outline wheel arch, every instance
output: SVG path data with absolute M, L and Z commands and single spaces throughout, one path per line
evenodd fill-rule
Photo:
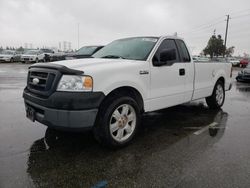
M 102 105 L 104 103 L 110 98 L 114 96 L 128 96 L 133 98 L 137 103 L 139 107 L 141 112 L 144 112 L 144 101 L 142 96 L 140 92 L 135 88 L 131 86 L 123 86 L 116 88 L 109 92 L 104 99 L 101 104 Z
M 217 80 L 215 84 L 219 81 L 221 81 L 222 82 L 224 87 L 225 87 L 225 78 L 222 76 L 220 76 Z

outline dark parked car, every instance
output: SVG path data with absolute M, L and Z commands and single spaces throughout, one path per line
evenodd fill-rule
M 237 78 L 236 76 L 236 80 L 239 82 L 242 81 L 246 81 L 250 82 L 250 64 L 248 64 L 246 68 L 239 72 Z
M 55 53 L 51 55 L 50 56 L 50 60 L 51 62 L 56 61 L 66 60 L 65 59 L 65 57 L 68 55 L 64 52 L 59 52 Z
M 66 59 L 73 59 L 88 58 L 90 57 L 95 53 L 102 48 L 104 47 L 102 46 L 84 46 L 74 53 L 70 54 L 66 56 Z
M 50 56 L 54 54 L 54 51 L 50 49 L 40 49 L 41 53 L 42 51 L 44 55 L 44 60 L 45 62 L 49 62 L 50 60 Z

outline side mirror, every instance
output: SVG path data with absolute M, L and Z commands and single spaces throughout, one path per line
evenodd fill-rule
M 176 50 L 174 49 L 166 49 L 162 51 L 161 50 L 160 57 L 160 61 L 163 62 L 167 62 L 171 61 L 176 60 Z
M 161 66 L 166 65 L 170 63 L 170 61 L 176 60 L 176 49 L 166 49 L 162 50 L 158 56 L 156 55 L 154 56 L 153 61 L 153 65 L 156 66 Z

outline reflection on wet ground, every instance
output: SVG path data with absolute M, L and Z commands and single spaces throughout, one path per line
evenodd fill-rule
M 1 89 L 7 85 L 8 80 L 0 80 L 0 102 L 5 108 L 1 108 L 0 119 L 0 187 L 247 187 L 250 183 L 249 177 L 250 173 L 250 164 L 249 160 L 250 152 L 249 147 L 250 141 L 249 137 L 250 129 L 249 123 L 250 119 L 249 112 L 250 103 L 249 94 L 250 85 L 245 83 L 234 83 L 233 89 L 227 93 L 227 99 L 222 111 L 209 111 L 203 100 L 151 113 L 144 115 L 140 131 L 132 144 L 120 150 L 112 151 L 102 147 L 95 141 L 91 132 L 77 133 L 66 133 L 49 129 L 41 125 L 35 126 L 24 117 L 23 103 L 21 97 L 21 88 L 24 83 L 18 79 L 11 89 Z M 24 72 L 18 68 L 20 75 Z
M 250 97 L 250 84 L 244 83 L 245 84 L 241 83 L 237 83 L 236 86 L 236 90 L 240 92 L 238 93 L 242 93 L 240 94 L 243 95 L 247 97 Z
M 95 141 L 91 133 L 87 132 L 79 134 L 73 133 L 65 133 L 47 129 L 44 137 L 34 142 L 30 149 L 30 155 L 28 161 L 28 171 L 36 186 L 56 186 L 89 187 L 100 181 L 107 181 L 109 186 L 115 187 L 152 186 L 163 185 L 170 180 L 165 179 L 164 181 L 158 178 L 154 173 L 159 173 L 158 168 L 149 169 L 148 163 L 152 164 L 153 161 L 158 161 L 162 160 L 161 152 L 169 152 L 164 160 L 170 162 L 169 167 L 167 163 L 162 163 L 166 165 L 165 173 L 174 175 L 172 171 L 178 171 L 183 169 L 178 169 L 183 153 L 188 152 L 189 158 L 196 153 L 201 146 L 203 150 L 215 143 L 222 136 L 226 126 L 227 117 L 227 113 L 220 111 L 211 111 L 199 103 L 194 105 L 180 106 L 162 111 L 148 114 L 144 117 L 141 129 L 133 144 L 128 147 L 118 151 L 110 151 L 99 146 Z M 199 138 L 191 134 L 196 130 L 213 122 L 217 122 L 218 126 L 209 128 L 207 132 L 201 137 L 208 137 L 197 145 L 195 143 Z M 209 140 L 209 135 L 215 138 Z M 192 130 L 187 128 L 192 126 Z M 56 173 L 56 178 L 52 175 Z M 156 184 L 157 181 L 163 181 Z M 176 160 L 180 157 L 180 161 Z

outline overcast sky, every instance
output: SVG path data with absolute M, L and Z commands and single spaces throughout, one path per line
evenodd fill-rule
M 79 22 L 80 38 L 80 46 L 100 44 L 106 44 L 115 39 L 131 36 L 145 36 L 150 35 L 154 36 L 165 35 L 171 35 L 175 32 L 186 40 L 194 54 L 199 53 L 206 45 L 208 39 L 216 28 L 216 34 L 221 34 L 224 39 L 226 23 L 226 14 L 230 14 L 231 19 L 229 23 L 228 46 L 234 45 L 236 48 L 235 56 L 244 52 L 250 53 L 250 0 L 244 0 L 231 1 L 227 0 L 158 0 L 94 0 L 20 0 L 0 0 L 0 46 L 24 46 L 24 43 L 32 43 L 34 47 L 51 46 L 58 47 L 59 41 L 71 41 L 73 49 L 77 48 L 77 26 Z

